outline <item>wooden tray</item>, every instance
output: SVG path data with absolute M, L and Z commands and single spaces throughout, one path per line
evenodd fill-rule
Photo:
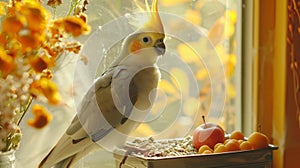
M 145 157 L 137 155 L 129 155 L 125 160 L 122 151 L 115 151 L 114 156 L 116 163 L 116 167 L 119 168 L 210 168 L 214 167 L 246 168 L 271 168 L 272 166 L 273 154 L 273 150 L 277 150 L 279 148 L 273 145 L 269 145 L 269 148 L 267 148 L 256 150 L 250 150 L 231 152 L 227 152 L 215 154 L 205 154 L 207 155 L 199 154 L 182 156 L 162 157 Z M 121 164 L 122 160 L 124 163 Z

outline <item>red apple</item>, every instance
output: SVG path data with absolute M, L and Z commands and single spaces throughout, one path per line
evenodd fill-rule
M 214 149 L 215 144 L 220 143 L 224 143 L 225 139 L 226 139 L 225 136 L 224 130 L 218 125 L 214 123 L 206 123 L 204 118 L 203 116 L 204 123 L 196 128 L 193 135 L 193 141 L 192 141 L 195 148 L 199 149 L 202 145 L 207 145 L 212 149 Z

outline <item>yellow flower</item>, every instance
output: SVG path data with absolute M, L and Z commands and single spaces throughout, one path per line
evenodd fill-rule
M 87 23 L 88 16 L 84 13 L 80 13 L 79 15 L 78 13 L 78 17 L 86 23 Z
M 52 46 L 51 48 L 51 44 L 49 45 L 50 44 L 45 44 L 43 47 L 44 50 L 53 58 L 57 58 L 57 57 L 59 54 L 59 52 L 55 51 L 55 48 L 54 50 Z
M 32 68 L 37 72 L 41 72 L 46 69 L 50 67 L 51 66 L 53 66 L 54 62 L 53 64 L 50 58 L 49 58 L 45 55 L 41 56 L 42 57 L 38 56 L 33 56 L 29 58 L 29 62 Z
M 66 43 L 65 49 L 70 52 L 74 52 L 72 53 L 78 54 L 81 49 L 81 44 L 78 42 L 73 42 L 69 43 Z
M 53 7 L 51 8 L 56 8 L 58 6 L 62 4 L 62 0 L 48 0 L 47 5 Z
M 42 76 L 40 77 L 44 78 L 51 79 L 53 78 L 53 74 L 51 70 L 50 69 L 46 69 L 42 71 Z
M 2 34 L 4 33 L 0 33 L 0 46 L 3 47 L 7 44 L 7 40 L 5 35 Z
M 2 23 L 2 28 L 3 32 L 10 33 L 18 33 L 19 31 L 23 29 L 26 22 L 25 18 L 21 16 L 7 16 Z
M 6 51 L 8 55 L 9 55 L 13 58 L 16 58 L 20 52 L 21 50 L 22 52 L 22 46 L 20 42 L 15 38 L 10 39 L 9 37 L 7 40 L 7 45 L 6 45 L 8 48 L 8 50 Z
M 14 61 L 12 57 L 8 55 L 7 54 L 4 49 L 0 46 L 0 70 L 3 76 L 7 76 L 5 75 L 9 73 L 14 69 L 15 66 Z
M 18 12 L 19 10 L 20 12 L 20 8 L 22 4 L 21 2 L 13 2 L 15 3 L 10 3 L 6 6 L 7 8 L 7 15 L 15 16 Z
M 55 105 L 61 102 L 61 96 L 59 92 L 58 91 L 56 84 L 50 80 L 46 78 L 41 78 L 41 79 L 32 83 L 30 87 L 30 91 L 33 97 L 37 97 L 40 95 L 42 95 L 47 98 L 48 102 Z
M 89 33 L 90 29 L 90 27 L 86 24 L 84 20 L 83 20 L 79 17 L 74 16 L 70 16 L 70 17 L 63 18 L 58 20 L 54 22 L 54 26 L 60 27 L 61 28 L 66 31 L 66 32 L 71 34 L 75 37 L 80 36 L 80 35 Z
M 25 31 L 21 33 L 20 32 L 17 38 L 18 40 L 22 45 L 23 51 L 26 51 L 38 48 L 39 47 L 40 47 L 45 39 L 45 34 L 41 34 L 27 31 Z
M 51 115 L 48 111 L 48 110 L 43 107 L 43 106 L 36 104 L 35 105 L 34 104 L 32 108 L 32 112 L 34 115 L 34 119 L 29 119 L 28 121 L 28 125 L 29 125 L 35 128 L 39 129 L 44 127 L 52 120 L 52 116 Z
M 33 30 L 31 31 L 36 31 L 40 32 L 44 30 L 47 24 L 47 20 L 49 16 L 49 14 L 41 4 L 40 2 L 34 1 L 30 0 L 32 1 L 25 1 L 25 3 L 20 7 L 20 11 L 19 11 L 21 15 L 25 16 L 27 21 L 27 25 L 28 29 Z
M 4 14 L 5 14 L 5 8 L 7 4 L 4 2 L 0 2 L 0 16 Z

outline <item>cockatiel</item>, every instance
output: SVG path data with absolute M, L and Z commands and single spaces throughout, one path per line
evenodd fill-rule
M 160 72 L 156 64 L 159 56 L 164 55 L 166 49 L 164 42 L 165 36 L 163 26 L 158 11 L 158 0 L 153 0 L 151 10 L 147 0 L 145 0 L 146 6 L 150 14 L 148 21 L 136 31 L 126 37 L 123 42 L 119 56 L 101 76 L 97 78 L 85 95 L 77 109 L 77 114 L 63 136 L 44 159 L 40 163 L 39 168 L 62 167 L 69 167 L 91 151 L 100 147 L 110 150 L 125 143 L 127 137 L 143 120 L 151 108 L 156 96 L 156 90 L 160 77 Z

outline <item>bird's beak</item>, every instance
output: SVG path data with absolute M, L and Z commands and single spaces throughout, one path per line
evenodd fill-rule
M 154 46 L 158 55 L 164 55 L 166 49 L 165 45 L 163 41 L 163 39 L 158 39 L 160 40 L 157 40 Z

